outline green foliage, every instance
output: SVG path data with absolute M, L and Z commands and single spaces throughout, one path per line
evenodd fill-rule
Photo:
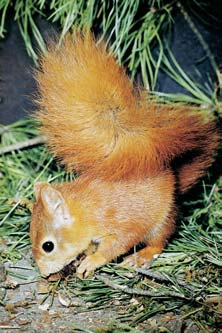
M 65 179 L 70 180 L 71 176 L 65 174 L 64 170 L 56 164 L 48 153 L 45 147 L 41 146 L 25 150 L 12 152 L 11 154 L 2 155 L 0 158 L 0 186 L 1 190 L 0 201 L 0 236 L 7 240 L 7 251 L 0 251 L 0 258 L 6 260 L 9 258 L 19 257 L 21 254 L 20 250 L 23 250 L 29 246 L 29 238 L 28 234 L 30 217 L 29 204 L 29 200 L 33 199 L 33 185 L 35 181 L 42 180 L 53 181 Z M 38 132 L 36 123 L 32 120 L 28 119 L 24 119 L 17 122 L 6 127 L 2 126 L 0 129 L 2 133 L 1 138 L 1 145 L 5 146 L 26 140 L 36 136 Z
M 204 87 L 200 87 L 185 74 L 172 53 L 168 48 L 168 40 L 173 23 L 172 12 L 177 5 L 181 12 L 196 36 L 200 45 L 204 50 L 216 72 L 215 63 L 208 47 L 205 43 L 203 38 L 197 30 L 191 19 L 180 3 L 175 1 L 153 0 L 131 0 L 123 1 L 115 0 L 109 1 L 97 0 L 80 0 L 76 1 L 70 0 L 55 0 L 51 1 L 43 0 L 16 0 L 12 2 L 8 0 L 2 0 L 0 3 L 0 37 L 3 38 L 6 34 L 6 21 L 7 15 L 13 14 L 15 21 L 18 25 L 28 53 L 33 59 L 37 66 L 38 60 L 37 48 L 32 45 L 36 44 L 38 50 L 45 52 L 46 46 L 36 21 L 36 17 L 40 15 L 46 20 L 59 26 L 61 31 L 60 42 L 66 33 L 74 28 L 83 29 L 90 29 L 94 31 L 96 35 L 103 39 L 105 39 L 113 51 L 119 63 L 124 64 L 133 80 L 139 78 L 145 88 L 153 92 L 156 88 L 157 78 L 160 69 L 164 71 L 174 80 L 188 91 L 191 96 L 183 95 L 174 95 L 158 94 L 168 99 L 201 104 L 211 104 L 215 102 L 213 86 L 207 85 Z

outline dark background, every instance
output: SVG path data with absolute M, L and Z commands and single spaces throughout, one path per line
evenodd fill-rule
M 32 102 L 32 96 L 36 90 L 33 74 L 34 65 L 32 60 L 27 54 L 23 40 L 19 31 L 18 25 L 14 21 L 13 17 L 9 17 L 7 23 L 7 33 L 6 38 L 0 41 L 0 124 L 7 124 L 17 120 L 31 113 L 35 108 Z M 179 10 L 175 8 L 174 15 L 174 24 L 172 32 L 170 46 L 172 51 L 178 62 L 189 76 L 202 85 L 206 82 L 211 81 L 212 86 L 218 84 L 216 74 L 208 58 L 197 37 L 193 32 Z M 203 37 L 209 48 L 219 67 L 222 67 L 222 6 L 221 1 L 210 1 L 207 12 L 195 14 L 195 7 L 194 14 L 190 10 L 189 14 L 196 27 Z M 156 90 L 164 92 L 177 93 L 187 93 L 184 89 L 175 82 L 164 73 L 160 71 L 157 84 Z M 42 18 L 36 17 L 38 27 L 46 38 L 52 34 L 57 28 Z

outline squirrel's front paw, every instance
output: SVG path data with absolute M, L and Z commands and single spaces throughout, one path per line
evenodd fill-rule
M 106 264 L 107 262 L 107 260 L 99 253 L 95 253 L 91 255 L 90 255 L 85 258 L 77 269 L 77 276 L 82 279 L 83 278 L 85 278 L 92 272 L 97 268 L 102 266 Z

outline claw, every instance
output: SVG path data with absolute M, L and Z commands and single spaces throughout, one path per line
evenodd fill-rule
M 82 279 L 85 278 L 87 278 L 95 269 L 100 267 L 106 264 L 107 260 L 99 253 L 95 253 L 93 254 L 88 256 L 84 259 L 80 265 L 77 270 L 77 276 Z

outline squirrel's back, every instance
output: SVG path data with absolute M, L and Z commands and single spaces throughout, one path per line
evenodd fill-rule
M 41 69 L 37 74 L 40 95 L 38 102 L 40 109 L 37 118 L 42 122 L 42 131 L 46 135 L 49 146 L 54 154 L 70 169 L 102 177 L 112 180 L 133 177 L 142 177 L 148 174 L 155 174 L 172 163 L 177 157 L 181 158 L 189 152 L 194 152 L 194 158 L 180 165 L 178 178 L 181 191 L 185 191 L 200 177 L 211 163 L 218 140 L 214 122 L 207 120 L 203 114 L 195 109 L 182 106 L 174 107 L 164 104 L 147 101 L 144 94 L 135 88 L 123 69 L 116 62 L 111 52 L 107 50 L 104 43 L 97 44 L 91 35 L 75 34 L 67 35 L 60 48 L 53 43 L 41 60 Z

